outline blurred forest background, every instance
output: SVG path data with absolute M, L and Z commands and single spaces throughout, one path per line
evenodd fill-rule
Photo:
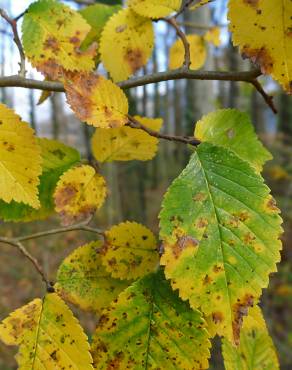
M 201 116 L 218 108 L 237 108 L 249 113 L 257 132 L 274 157 L 265 167 L 264 175 L 282 211 L 284 226 L 282 261 L 278 273 L 271 277 L 270 287 L 264 292 L 262 304 L 270 331 L 278 351 L 282 370 L 292 370 L 292 163 L 292 97 L 284 94 L 278 86 L 268 78 L 262 77 L 261 81 L 268 93 L 272 95 L 279 112 L 275 115 L 252 86 L 243 83 L 210 81 L 184 81 L 166 82 L 133 89 L 128 93 L 131 104 L 131 113 L 164 119 L 163 131 L 170 133 L 192 135 L 195 123 Z M 158 232 L 158 216 L 162 197 L 170 183 L 180 172 L 187 163 L 190 153 L 186 146 L 179 143 L 161 142 L 158 154 L 152 162 L 118 162 L 105 165 L 102 169 L 110 189 L 106 204 L 93 221 L 100 228 L 106 228 L 121 221 L 134 220 L 144 224 Z M 79 149 L 85 158 L 90 156 L 90 139 L 92 128 L 77 121 L 66 105 L 64 95 L 55 93 L 40 106 L 36 106 L 41 93 L 37 91 L 14 88 L 1 88 L 0 101 L 15 109 L 34 128 L 38 135 L 58 139 Z M 218 1 L 195 12 L 188 11 L 178 20 L 187 33 L 196 33 L 202 35 L 212 26 L 221 27 L 221 47 L 208 46 L 208 57 L 203 69 L 208 70 L 247 70 L 251 68 L 250 63 L 242 59 L 231 43 L 228 31 L 225 0 Z M 11 311 L 43 293 L 41 285 L 30 265 L 10 246 L 0 244 L 0 320 Z M 66 234 L 30 241 L 27 246 L 39 259 L 52 279 L 60 262 L 72 249 L 91 239 L 83 232 L 72 232 Z M 169 49 L 176 38 L 175 32 L 164 23 L 158 22 L 156 26 L 156 48 L 152 58 L 140 74 L 167 70 Z M 16 74 L 18 67 L 18 57 L 8 25 L 1 19 L 0 24 L 0 75 Z M 4 224 L 0 219 L 0 232 L 2 236 L 16 236 L 59 226 L 59 219 L 54 216 L 47 220 L 28 224 Z M 15 17 L 33 1 L 0 0 L 0 6 Z M 0 370 L 11 370 L 16 368 L 12 350 L 0 344 Z M 96 320 L 93 316 L 75 311 L 88 330 L 93 331 Z M 212 352 L 212 369 L 223 369 L 218 340 L 218 347 Z M 38 73 L 29 68 L 28 76 L 41 79 Z M 66 1 L 74 7 L 79 8 L 74 1 Z M 98 2 L 115 3 L 119 1 L 103 0 Z

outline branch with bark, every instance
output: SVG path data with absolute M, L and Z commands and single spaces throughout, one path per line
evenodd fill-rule
M 201 141 L 191 136 L 179 136 L 166 134 L 162 134 L 147 127 L 133 117 L 129 115 L 128 116 L 128 120 L 129 120 L 127 125 L 135 129 L 139 129 L 144 131 L 149 134 L 149 135 L 159 139 L 164 139 L 170 141 L 174 141 L 195 146 L 200 145 Z

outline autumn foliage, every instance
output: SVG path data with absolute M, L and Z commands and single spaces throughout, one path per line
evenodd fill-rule
M 164 121 L 160 118 L 130 116 L 124 81 L 135 81 L 134 74 L 148 63 L 154 48 L 154 22 L 167 22 L 176 29 L 178 37 L 170 49 L 169 69 L 185 78 L 205 64 L 208 42 L 218 47 L 220 40 L 218 28 L 210 29 L 204 35 L 184 34 L 176 21 L 176 16 L 185 10 L 181 0 L 128 0 L 126 7 L 95 4 L 76 11 L 56 0 L 38 0 L 30 5 L 24 15 L 22 29 L 22 44 L 26 59 L 42 74 L 45 80 L 59 82 L 66 95 L 68 105 L 80 121 L 96 128 L 91 142 L 94 159 L 81 158 L 77 150 L 57 141 L 36 137 L 29 125 L 5 105 L 0 104 L 0 218 L 6 221 L 23 222 L 45 219 L 56 211 L 63 226 L 88 227 L 93 215 L 102 207 L 108 194 L 105 177 L 102 173 L 103 164 L 112 161 L 150 160 L 155 157 L 160 139 L 176 140 L 189 144 L 190 154 L 189 163 L 173 182 L 163 198 L 159 218 L 159 236 L 145 226 L 128 220 L 104 230 L 91 229 L 97 235 L 89 244 L 78 246 L 60 265 L 54 283 L 49 282 L 38 263 L 28 254 L 19 240 L 2 238 L 1 241 L 18 247 L 33 263 L 45 283 L 46 293 L 12 313 L 0 325 L 0 339 L 6 344 L 20 347 L 16 358 L 20 369 L 208 369 L 212 337 L 218 334 L 222 339 L 222 350 L 226 369 L 278 369 L 279 365 L 273 342 L 269 336 L 259 304 L 262 292 L 269 284 L 269 275 L 275 271 L 280 260 L 282 223 L 278 208 L 261 174 L 264 165 L 272 156 L 258 139 L 248 114 L 232 109 L 224 109 L 209 113 L 198 121 L 192 137 L 172 137 L 159 133 Z M 229 19 L 234 45 L 260 69 L 244 81 L 256 85 L 259 74 L 270 74 L 287 93 L 291 93 L 292 55 L 292 2 L 261 0 L 257 1 L 229 0 Z M 97 315 L 97 327 L 90 342 L 65 301 Z M 210 1 L 190 1 L 188 5 L 194 11 Z M 109 77 L 95 72 L 101 62 Z M 254 365 L 250 367 L 252 349 L 258 352 Z

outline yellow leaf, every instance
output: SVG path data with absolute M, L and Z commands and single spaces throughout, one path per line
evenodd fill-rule
M 272 1 L 268 0 L 254 1 L 232 0 L 229 3 L 229 12 L 228 17 L 230 21 L 230 29 L 232 33 L 233 44 L 240 47 L 240 51 L 244 56 L 249 58 L 260 67 L 263 73 L 272 75 L 272 77 L 280 83 L 287 92 L 292 93 L 292 34 L 291 29 L 292 1 Z
M 128 0 L 127 2 L 128 6 L 134 10 L 134 11 L 142 16 L 151 18 L 156 19 L 165 17 L 171 14 L 180 10 L 182 4 L 182 0 L 147 0 L 143 1 L 139 0 Z
M 38 197 L 38 191 L 39 177 L 41 174 L 41 151 L 34 136 L 33 130 L 29 127 L 27 123 L 21 121 L 20 117 L 10 109 L 4 105 L 0 103 L 0 198 L 9 204 L 12 200 L 30 205 L 34 208 L 39 208 L 40 204 Z
M 226 339 L 224 339 L 222 345 L 225 369 L 230 370 L 279 370 L 279 363 L 273 342 L 267 330 L 265 322 L 259 307 L 257 306 L 250 309 L 248 316 L 243 319 L 243 328 L 242 326 L 240 345 L 236 348 Z
M 110 272 L 113 277 L 123 279 L 135 279 L 153 271 L 158 267 L 159 261 L 159 257 L 157 247 L 157 240 L 151 231 L 144 226 L 135 222 L 126 222 L 115 226 L 106 232 L 106 241 L 102 249 L 102 262 L 108 272 Z
M 89 345 L 86 337 L 78 322 L 69 309 L 57 294 L 53 293 L 46 295 L 44 299 L 36 299 L 25 306 L 15 311 L 0 324 L 0 339 L 8 345 L 19 345 L 19 351 L 16 357 L 20 370 L 64 369 L 72 369 L 93 370 L 91 356 L 89 352 Z
M 204 37 L 205 41 L 206 41 L 213 44 L 214 46 L 219 47 L 221 44 L 220 33 L 220 27 L 212 27 L 205 33 Z
M 111 277 L 102 264 L 100 254 L 100 249 L 102 246 L 102 241 L 95 241 L 78 248 L 64 260 L 59 268 L 55 288 L 60 295 L 66 300 L 82 308 L 80 309 L 98 312 L 102 309 L 107 307 L 118 295 L 122 291 L 128 286 L 128 283 Z
M 99 162 L 123 161 L 136 160 L 140 160 L 144 161 L 152 159 L 156 154 L 158 146 L 158 139 L 149 135 L 145 131 L 124 126 L 126 127 L 117 128 L 109 130 L 100 128 L 96 129 L 92 139 L 92 150 L 95 157 Z M 145 126 L 152 129 L 152 130 L 159 131 L 163 122 L 161 118 L 153 119 L 136 116 L 134 118 L 140 122 Z
M 105 180 L 102 176 L 96 173 L 93 167 L 86 165 L 81 165 L 83 166 L 73 168 L 67 171 L 60 179 L 58 183 L 54 194 L 55 206 L 56 211 L 60 214 L 64 224 L 67 225 L 87 218 L 103 205 L 107 192 Z
M 207 55 L 206 48 L 204 40 L 202 36 L 194 34 L 186 36 L 187 40 L 190 46 L 190 52 L 191 62 L 190 69 L 195 70 L 200 68 L 204 65 Z M 177 39 L 170 49 L 169 64 L 169 69 L 176 69 L 182 67 L 184 60 L 185 54 L 185 50 L 181 39 Z
M 96 127 L 109 128 L 120 127 L 127 123 L 128 103 L 126 96 L 120 88 L 112 82 L 101 76 L 93 74 L 75 74 L 69 77 L 68 74 L 64 84 L 66 92 L 67 100 L 75 114 L 80 120 Z
M 32 65 L 45 75 L 53 79 L 58 79 L 60 74 L 62 74 L 62 69 L 69 71 L 90 71 L 94 69 L 95 65 L 94 59 L 96 52 L 96 45 L 84 53 L 80 51 L 80 46 L 90 30 L 90 27 L 80 14 L 65 5 L 55 1 L 48 0 L 40 1 L 31 4 L 24 16 L 22 29 L 23 35 L 23 44 L 26 55 Z
M 103 30 L 100 43 L 100 48 L 101 60 L 115 82 L 121 81 L 126 79 L 146 64 L 152 52 L 154 40 L 153 26 L 151 20 L 140 16 L 129 9 L 123 9 L 110 18 Z

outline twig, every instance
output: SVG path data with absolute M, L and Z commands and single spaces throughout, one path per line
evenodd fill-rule
M 27 11 L 26 9 L 25 11 L 24 11 L 14 18 L 14 19 L 16 22 L 24 16 Z
M 101 235 L 104 235 L 104 232 L 102 230 L 96 229 L 86 225 L 86 223 L 79 223 L 81 224 L 71 225 L 73 226 L 64 227 L 48 230 L 41 232 L 20 237 L 16 238 L 18 239 L 13 239 L 21 242 L 39 238 L 68 232 L 75 231 L 84 231 L 93 233 Z
M 268 95 L 264 90 L 262 86 L 258 80 L 256 79 L 255 79 L 252 81 L 251 82 L 256 89 L 262 96 L 267 104 L 276 115 L 278 113 L 277 109 L 274 104 L 273 100 L 273 96 Z
M 165 21 L 173 27 L 176 31 L 177 35 L 181 40 L 183 44 L 185 52 L 184 56 L 184 60 L 183 69 L 188 70 L 189 70 L 191 62 L 190 55 L 190 46 L 185 34 L 180 28 L 177 23 L 175 18 L 173 17 L 169 19 L 165 19 Z
M 145 126 L 133 117 L 129 115 L 128 116 L 128 126 L 129 126 L 135 129 L 140 129 L 144 131 L 149 134 L 149 135 L 157 138 L 164 139 L 170 141 L 175 141 L 195 146 L 199 145 L 201 142 L 197 139 L 195 137 L 187 136 L 179 136 L 164 134 L 162 134 L 149 128 Z
M 31 261 L 31 262 L 34 266 L 36 270 L 42 278 L 42 279 L 45 283 L 48 290 L 52 290 L 52 286 L 37 259 L 31 255 L 21 242 L 17 239 L 10 238 L 0 237 L 0 242 L 3 243 L 10 245 L 17 248 L 27 259 Z
M 95 0 L 63 0 L 66 1 L 74 2 L 81 5 L 91 5 L 96 4 Z
M 14 38 L 13 39 L 18 49 L 20 57 L 20 61 L 19 66 L 20 64 L 19 76 L 24 77 L 25 77 L 26 73 L 25 64 L 25 56 L 21 41 L 18 34 L 17 25 L 17 21 L 9 17 L 6 12 L 2 9 L 0 7 L 0 16 L 7 21 L 10 25 L 11 26 Z
M 87 225 L 90 219 L 85 222 L 78 224 L 66 227 L 58 228 L 36 233 L 24 236 L 14 238 L 0 237 L 0 242 L 16 247 L 34 266 L 36 270 L 42 278 L 46 285 L 48 292 L 53 290 L 52 284 L 47 277 L 43 270 L 43 269 L 38 261 L 35 257 L 31 255 L 22 243 L 22 242 L 39 238 L 47 236 L 54 235 L 67 232 L 76 231 L 84 231 L 102 235 L 104 239 L 104 232 L 101 230 L 93 228 Z

